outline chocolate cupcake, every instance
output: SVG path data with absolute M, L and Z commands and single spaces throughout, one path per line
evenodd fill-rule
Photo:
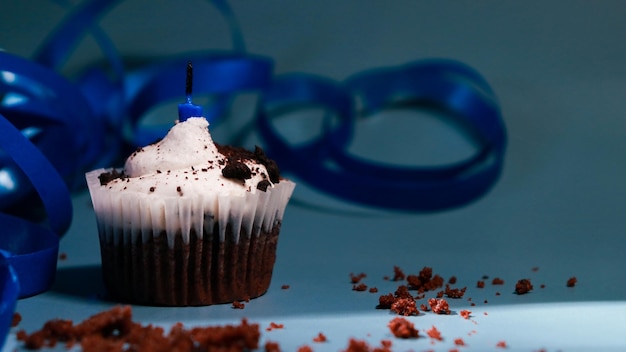
M 123 169 L 98 169 L 86 174 L 87 181 L 98 224 L 104 281 L 109 294 L 116 300 L 141 304 L 179 306 L 217 304 L 249 299 L 262 295 L 268 289 L 276 256 L 276 248 L 284 211 L 295 186 L 291 181 L 281 178 L 276 164 L 258 147 L 253 151 L 214 144 L 210 135 L 206 118 L 194 117 L 174 125 L 165 138 L 157 143 L 136 150 L 127 160 Z

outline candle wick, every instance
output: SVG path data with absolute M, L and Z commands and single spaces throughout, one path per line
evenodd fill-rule
M 186 75 L 186 84 L 185 88 L 186 96 L 187 103 L 191 103 L 192 88 L 193 76 L 193 71 L 192 62 L 188 60 L 187 64 Z
M 191 61 L 187 61 L 186 78 L 186 83 L 185 87 L 186 95 L 186 102 L 178 105 L 179 122 L 184 122 L 190 117 L 201 117 L 203 113 L 202 112 L 202 107 L 197 105 L 192 104 L 192 98 L 191 100 L 192 91 L 193 69 Z

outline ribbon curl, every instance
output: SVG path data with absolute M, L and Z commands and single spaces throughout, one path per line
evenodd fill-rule
M 396 210 L 426 212 L 447 209 L 464 205 L 485 194 L 494 184 L 501 172 L 506 144 L 506 134 L 495 97 L 486 83 L 473 69 L 459 62 L 448 60 L 424 60 L 402 66 L 360 73 L 341 83 L 310 75 L 286 75 L 275 79 L 272 86 L 263 93 L 258 107 L 257 124 L 270 153 L 280 165 L 319 190 L 356 203 Z M 365 110 L 369 115 L 401 101 L 417 101 L 422 106 L 435 106 L 445 111 L 481 144 L 478 153 L 464 161 L 440 167 L 406 167 L 386 165 L 349 154 L 346 150 L 353 134 L 357 119 L 353 96 L 360 96 Z M 291 145 L 273 126 L 272 119 L 312 105 L 322 107 L 338 118 L 336 123 L 325 122 L 325 131 L 316 139 L 300 146 Z

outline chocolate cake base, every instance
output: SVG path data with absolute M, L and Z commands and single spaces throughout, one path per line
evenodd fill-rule
M 116 236 L 122 236 L 119 229 L 114 236 L 101 236 L 101 248 L 103 275 L 106 288 L 113 299 L 125 302 L 150 305 L 189 306 L 207 305 L 246 300 L 260 296 L 266 292 L 270 283 L 275 260 L 280 223 L 276 223 L 269 232 L 261 231 L 259 235 L 250 237 L 240 230 L 239 242 L 235 242 L 232 227 L 227 224 L 225 240 L 220 242 L 218 223 L 214 227 L 211 234 L 206 230 L 201 239 L 192 228 L 189 243 L 185 245 L 179 232 L 176 236 L 174 248 L 170 248 L 164 231 L 154 235 L 149 240 L 142 242 L 140 232 L 133 236 L 126 236 L 127 241 L 116 245 L 112 239 Z M 132 243 L 130 237 L 139 239 Z

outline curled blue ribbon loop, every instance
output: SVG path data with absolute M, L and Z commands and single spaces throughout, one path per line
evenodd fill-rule
M 4 254 L 0 250 L 0 298 L 2 303 L 0 306 L 0 347 L 3 346 L 4 342 L 12 324 L 13 313 L 14 313 L 20 288 L 16 273 Z
M 3 233 L 0 237 L 0 249 L 16 273 L 20 286 L 19 297 L 26 297 L 46 291 L 52 283 L 54 278 L 60 236 L 66 232 L 71 222 L 72 214 L 72 206 L 69 191 L 64 181 L 43 154 L 16 128 L 0 114 L 0 148 L 8 154 L 31 182 L 38 194 L 45 208 L 47 216 L 45 226 L 32 223 L 23 219 L 0 213 L 0 222 L 3 228 Z
M 72 185 L 81 177 L 80 170 L 92 163 L 103 146 L 102 128 L 98 121 L 90 120 L 93 115 L 93 110 L 79 88 L 53 71 L 33 62 L 5 52 L 0 52 L 4 85 L 10 92 L 0 103 L 0 111 L 16 126 L 23 128 L 30 127 L 34 132 L 31 138 L 56 168 L 68 184 Z
M 366 72 L 347 80 L 344 84 L 334 83 L 310 76 L 289 76 L 277 78 L 272 87 L 262 95 L 258 108 L 258 125 L 265 142 L 269 145 L 271 155 L 283 166 L 308 183 L 320 190 L 348 200 L 372 206 L 411 211 L 432 211 L 461 206 L 476 199 L 487 192 L 496 181 L 502 168 L 506 136 L 498 107 L 485 80 L 465 65 L 451 61 L 431 61 L 417 62 L 403 67 Z M 468 134 L 476 138 L 480 145 L 478 153 L 464 161 L 440 167 L 404 167 L 387 165 L 362 159 L 346 152 L 356 120 L 354 110 L 346 105 L 350 102 L 341 89 L 362 97 L 364 110 L 370 113 L 378 111 L 399 100 L 412 100 L 441 108 L 463 126 Z M 331 124 L 318 139 L 303 146 L 291 146 L 274 128 L 271 121 L 276 117 L 310 104 L 323 107 L 335 113 L 338 123 Z
M 14 271 L 19 283 L 19 298 L 29 297 L 47 291 L 53 283 L 55 276 L 59 242 L 59 236 L 48 228 L 8 215 L 0 214 L 0 219 L 6 232 L 0 241 L 0 250 Z

